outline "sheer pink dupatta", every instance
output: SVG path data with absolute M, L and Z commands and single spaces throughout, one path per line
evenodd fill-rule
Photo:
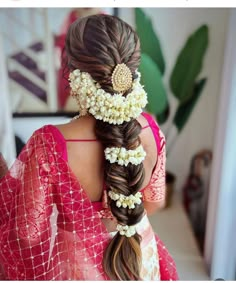
M 34 133 L 6 176 L 1 179 L 0 188 L 0 261 L 6 279 L 19 280 L 65 280 L 72 279 L 83 280 L 106 279 L 102 267 L 102 259 L 103 251 L 109 239 L 109 235 L 98 216 L 94 212 L 91 203 L 80 186 L 61 155 L 63 151 L 62 145 L 58 142 L 50 131 L 49 126 L 45 126 Z

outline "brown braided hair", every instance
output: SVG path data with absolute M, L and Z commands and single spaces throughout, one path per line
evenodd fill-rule
M 139 65 L 140 61 L 140 45 L 138 37 L 134 30 L 125 22 L 116 17 L 108 15 L 96 15 L 76 20 L 69 28 L 66 39 L 66 55 L 67 65 L 70 70 L 78 69 L 83 72 L 88 72 L 101 86 L 105 91 L 114 94 L 111 79 L 112 73 L 117 64 L 125 63 L 132 72 L 133 79 L 136 79 L 135 72 Z M 140 237 L 137 233 L 131 237 L 122 236 L 118 232 L 111 241 L 105 251 L 103 259 L 103 264 L 104 270 L 111 280 L 140 280 L 141 258 Z M 115 189 L 117 192 L 126 196 L 137 193 L 140 189 L 143 183 L 144 177 L 144 168 L 142 163 L 138 165 L 128 164 L 127 167 L 105 161 L 104 170 L 104 177 L 108 190 Z M 125 122 L 121 125 L 113 125 L 97 120 L 95 128 L 96 135 L 104 147 L 124 147 L 128 150 L 137 148 L 141 142 L 139 136 L 141 130 L 141 126 L 137 120 L 134 119 L 129 122 Z M 144 211 L 143 204 L 137 205 L 133 209 L 117 207 L 115 201 L 110 200 L 110 204 L 111 212 L 120 224 L 129 226 L 137 224 L 142 218 Z

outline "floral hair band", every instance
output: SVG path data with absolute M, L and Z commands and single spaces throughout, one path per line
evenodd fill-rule
M 127 208 L 128 207 L 130 209 L 134 209 L 136 204 L 140 205 L 142 201 L 141 200 L 142 196 L 141 192 L 138 192 L 134 195 L 132 194 L 128 196 L 126 196 L 122 194 L 117 193 L 113 191 L 109 191 L 108 195 L 112 200 L 116 201 L 116 206 L 119 207 Z
M 97 82 L 93 80 L 89 73 L 83 72 L 77 69 L 70 73 L 69 78 L 72 96 L 77 100 L 80 114 L 85 115 L 89 113 L 99 120 L 113 124 L 121 124 L 125 122 L 129 122 L 131 119 L 135 119 L 142 113 L 142 109 L 146 106 L 147 102 L 147 95 L 140 83 L 140 73 L 136 71 L 137 79 L 133 80 L 131 84 L 131 92 L 127 96 L 123 96 L 122 89 L 120 87 L 120 92 L 113 95 L 104 91 L 101 87 Z M 118 79 L 114 80 L 117 82 Z
M 136 230 L 135 226 L 131 226 L 118 224 L 116 228 L 117 230 L 120 234 L 120 235 L 128 237 L 131 237 L 136 234 Z
M 136 149 L 132 150 L 127 150 L 126 148 L 122 147 L 108 147 L 104 150 L 105 154 L 105 158 L 111 162 L 109 163 L 115 163 L 115 162 L 122 166 L 126 166 L 130 163 L 134 165 L 138 165 L 141 164 L 144 159 L 145 159 L 146 153 L 144 150 L 142 145 L 139 145 Z

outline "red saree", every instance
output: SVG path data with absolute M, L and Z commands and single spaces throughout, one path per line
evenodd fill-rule
M 109 280 L 103 270 L 102 264 L 103 252 L 112 236 L 108 231 L 101 220 L 107 209 L 103 207 L 98 210 L 89 199 L 68 165 L 65 140 L 55 126 L 47 125 L 36 131 L 32 136 L 10 170 L 0 182 L 0 279 L 17 280 Z M 144 199 L 151 201 L 157 201 L 162 198 L 165 174 L 165 143 L 164 138 L 156 124 L 149 115 L 144 114 L 148 120 L 155 136 L 158 140 L 157 144 L 159 155 L 158 161 L 149 185 L 142 191 Z M 144 225 L 140 225 L 140 233 L 143 238 L 142 243 L 144 249 L 150 239 L 154 240 L 158 254 L 155 259 L 160 265 L 152 268 L 158 268 L 161 280 L 177 280 L 178 278 L 174 261 L 159 238 L 155 236 L 146 216 Z

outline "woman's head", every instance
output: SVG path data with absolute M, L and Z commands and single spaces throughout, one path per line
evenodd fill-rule
M 139 65 L 140 61 L 140 45 L 138 37 L 136 33 L 128 24 L 116 17 L 108 15 L 96 15 L 79 19 L 71 25 L 68 31 L 66 39 L 66 48 L 67 66 L 70 70 L 79 69 L 80 71 L 89 73 L 95 81 L 99 83 L 104 90 L 110 93 L 114 93 L 111 80 L 112 73 L 117 64 L 125 63 L 131 71 L 134 80 L 135 77 L 135 72 Z

